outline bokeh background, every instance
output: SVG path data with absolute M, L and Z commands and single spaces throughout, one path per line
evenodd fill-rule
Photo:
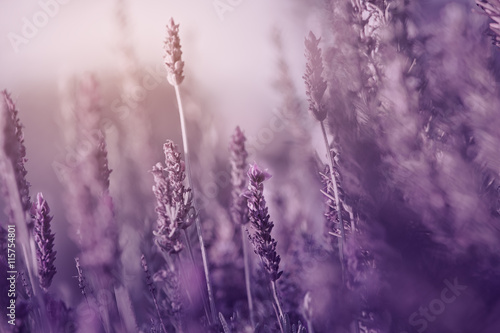
M 237 125 L 242 126 L 247 137 L 252 160 L 257 159 L 274 174 L 275 184 L 286 184 L 287 172 L 294 169 L 282 158 L 290 148 L 277 132 L 268 132 L 279 111 L 283 96 L 275 85 L 281 74 L 280 61 L 285 61 L 298 99 L 305 116 L 299 121 L 310 135 L 319 160 L 324 162 L 321 132 L 308 114 L 302 76 L 305 70 L 304 37 L 311 31 L 325 38 L 333 55 L 336 41 L 330 30 L 336 23 L 328 22 L 324 14 L 326 1 L 302 0 L 248 0 L 220 2 L 233 4 L 218 12 L 213 0 L 104 0 L 72 0 L 62 4 L 54 0 L 27 1 L 0 0 L 0 89 L 9 89 L 18 108 L 24 129 L 28 160 L 26 166 L 33 196 L 42 191 L 53 210 L 57 272 L 53 284 L 69 306 L 79 301 L 75 278 L 74 257 L 79 253 L 70 235 L 73 231 L 67 222 L 68 210 L 58 168 L 59 163 L 70 160 L 75 152 L 68 149 L 67 140 L 76 128 L 68 125 L 68 113 L 72 108 L 72 99 L 78 81 L 91 76 L 98 82 L 107 136 L 111 174 L 111 190 L 118 207 L 129 201 L 121 197 L 124 163 L 134 158 L 137 147 L 127 149 L 126 145 L 143 142 L 145 131 L 148 137 L 141 163 L 141 186 L 148 189 L 154 184 L 149 171 L 153 163 L 162 160 L 161 144 L 170 138 L 181 146 L 181 132 L 173 87 L 167 83 L 163 66 L 163 43 L 166 23 L 172 16 L 179 25 L 185 71 L 182 90 L 186 105 L 189 137 L 194 149 L 193 168 L 199 191 L 223 204 L 228 202 L 228 189 L 219 183 L 219 193 L 212 196 L 204 186 L 213 181 L 212 170 L 223 169 L 230 135 Z M 448 260 L 451 272 L 460 271 L 460 261 L 432 249 L 429 261 L 418 249 L 410 249 L 404 255 L 399 252 L 417 244 L 419 239 L 407 246 L 398 233 L 397 223 L 413 225 L 409 211 L 417 210 L 422 196 L 422 220 L 432 220 L 433 208 L 444 205 L 438 194 L 434 203 L 422 184 L 406 176 L 414 171 L 411 164 L 401 178 L 405 178 L 411 209 L 397 211 L 398 202 L 390 198 L 372 212 L 378 229 L 372 232 L 390 243 L 385 249 L 394 282 L 401 272 L 401 284 L 394 289 L 408 291 L 408 299 L 386 298 L 395 308 L 402 304 L 399 316 L 405 320 L 417 304 L 440 292 L 443 283 L 425 270 Z M 427 27 L 442 27 L 450 22 L 447 32 L 431 31 L 438 36 L 455 35 L 462 28 L 477 34 L 477 44 L 485 37 L 477 31 L 486 32 L 486 18 L 480 9 L 474 9 L 472 0 L 420 0 L 418 4 L 417 24 L 425 36 Z M 289 201 L 290 216 L 299 208 L 304 209 L 310 234 L 324 235 L 324 200 L 318 190 L 318 179 L 301 194 L 312 197 L 310 206 L 292 201 L 293 192 L 283 195 Z M 474 321 L 485 317 L 494 322 L 494 311 L 489 312 L 497 302 L 495 283 L 484 290 L 471 282 L 470 287 L 482 291 L 467 297 L 475 301 Z M 57 5 L 53 17 L 49 17 L 25 43 L 13 45 L 13 34 L 22 37 L 27 21 L 32 22 L 48 3 Z M 279 252 L 285 257 L 291 248 L 285 227 L 280 226 L 281 214 L 278 197 L 270 200 L 270 214 L 275 217 Z M 133 244 L 130 254 L 135 261 L 141 239 L 125 236 L 134 233 L 134 222 L 126 225 L 120 239 L 122 244 Z M 134 117 L 120 113 L 129 102 L 142 112 L 137 121 L 146 121 L 134 129 Z M 150 220 L 154 219 L 154 200 L 136 203 Z M 405 127 L 389 123 L 394 128 L 394 151 L 399 151 L 399 131 L 404 138 Z M 466 301 L 462 301 L 455 312 L 449 311 L 443 325 L 453 322 L 453 313 L 466 313 Z M 416 255 L 417 269 L 409 263 L 400 273 L 398 265 L 406 260 L 408 253 Z M 457 198 L 450 212 L 473 202 L 466 196 Z M 319 285 L 328 285 L 329 276 L 320 270 L 316 277 Z M 498 60 L 492 60 L 490 69 L 498 82 Z M 272 193 L 286 193 L 292 187 L 272 188 Z M 494 236 L 475 230 L 492 244 Z M 150 88 L 145 87 L 145 78 L 156 80 Z M 437 240 L 447 245 L 455 240 L 451 237 Z M 327 318 L 329 304 L 325 301 L 323 315 Z M 474 252 L 466 263 L 473 268 Z M 224 232 L 219 232 L 218 239 L 224 238 Z M 431 239 L 430 232 L 421 237 Z M 406 240 L 415 239 L 409 233 Z M 482 296 L 491 292 L 491 298 Z M 471 216 L 476 208 L 470 207 Z M 495 147 L 493 139 L 489 147 Z M 127 141 L 122 140 L 126 132 Z

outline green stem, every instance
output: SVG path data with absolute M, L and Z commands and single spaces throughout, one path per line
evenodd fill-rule
M 211 315 L 208 319 L 212 324 L 216 324 L 217 322 L 215 303 L 213 293 L 210 277 L 208 264 L 208 260 L 202 234 L 201 223 L 197 215 L 195 219 L 195 224 L 200 245 L 202 259 L 206 282 Z M 188 184 L 194 196 L 194 189 L 191 175 L 189 159 L 189 155 L 187 135 L 187 130 L 185 122 L 185 118 L 179 87 L 178 85 L 174 85 L 178 106 L 180 118 L 185 161 L 185 165 Z M 193 200 L 193 207 L 195 204 Z M 196 211 L 198 211 L 195 206 Z
M 186 293 L 187 300 L 190 307 L 193 303 L 194 303 L 191 294 L 191 292 L 186 284 L 188 280 L 188 276 L 186 274 L 186 270 L 178 252 L 176 255 L 175 253 L 175 262 L 178 268 L 178 271 L 181 276 L 182 274 L 182 284 L 184 289 Z
M 196 269 L 195 258 L 194 260 L 194 255 L 189 237 L 186 229 L 184 229 L 184 233 L 189 254 L 192 262 L 193 268 L 194 269 Z M 197 284 L 197 287 L 200 294 L 202 298 L 203 303 L 205 312 L 205 315 L 209 318 L 210 318 L 208 302 L 207 301 L 205 293 L 203 293 L 199 284 Z
M 160 312 L 159 305 L 156 296 L 153 292 L 151 292 L 154 303 L 160 323 L 163 333 L 167 333 L 167 331 L 163 321 L 162 316 Z
M 314 333 L 314 331 L 311 319 L 307 318 L 309 319 L 306 319 L 307 325 L 307 332 L 310 333 Z
M 285 333 L 283 328 L 284 314 L 278 297 L 277 290 L 276 281 L 271 281 L 271 288 L 275 304 L 276 307 L 278 311 L 279 316 L 278 320 L 280 327 L 282 333 Z
M 357 319 L 355 319 L 351 326 L 352 326 L 352 329 L 353 333 L 358 333 L 360 332 L 359 328 L 359 324 Z
M 249 309 L 249 313 L 252 329 L 255 332 L 255 321 L 253 305 L 253 300 L 251 291 L 250 270 L 250 265 L 247 245 L 247 241 L 245 231 L 242 224 L 241 226 L 242 244 L 243 250 L 244 264 L 244 268 L 246 288 Z
M 182 264 L 180 258 L 180 253 L 176 253 L 171 255 L 173 260 L 173 265 L 174 265 L 178 280 L 177 289 L 178 287 L 178 293 L 179 297 L 181 293 L 180 291 L 180 287 L 181 283 L 184 287 L 186 287 L 185 283 L 187 280 L 186 275 L 185 277 L 185 272 L 182 268 Z M 177 333 L 182 333 L 183 331 L 183 325 L 182 318 L 177 311 L 175 315 L 176 323 L 178 325 L 173 325 L 176 327 Z M 180 281 L 181 273 L 182 275 L 182 282 Z M 187 289 L 187 288 L 185 288 L 187 293 L 188 295 L 189 293 Z M 182 303 L 182 299 L 178 299 L 180 300 L 178 301 Z

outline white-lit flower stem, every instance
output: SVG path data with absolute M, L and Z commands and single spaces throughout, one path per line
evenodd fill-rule
M 271 281 L 271 288 L 273 296 L 273 297 L 277 311 L 279 326 L 280 324 L 280 329 L 282 333 L 286 333 L 284 330 L 283 326 L 284 316 L 278 296 L 277 292 L 277 288 L 276 281 L 272 280 L 274 281 Z
M 247 298 L 248 302 L 250 319 L 253 332 L 255 330 L 255 319 L 254 314 L 253 301 L 251 289 L 250 270 L 250 265 L 249 258 L 246 232 L 242 226 L 240 226 L 242 238 L 242 243 L 244 262 L 244 267 L 245 279 Z
M 213 323 L 217 323 L 216 311 L 212 287 L 210 277 L 208 264 L 208 260 L 202 234 L 201 224 L 198 216 L 196 214 L 195 222 L 198 238 L 200 245 L 203 264 L 208 294 L 210 309 L 210 315 L 209 319 Z M 184 153 L 186 176 L 188 181 L 188 185 L 194 193 L 193 185 L 190 168 L 189 157 L 189 153 L 184 111 L 178 84 L 174 84 L 175 91 L 177 100 L 180 119 Z M 194 258 L 191 250 L 191 256 L 193 260 Z M 190 238 L 186 237 L 188 242 Z M 194 200 L 193 202 L 193 207 L 195 205 Z M 191 249 L 190 245 L 187 247 Z

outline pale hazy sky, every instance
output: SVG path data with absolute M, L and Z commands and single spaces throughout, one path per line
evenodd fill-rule
M 313 16 L 297 9 L 295 4 L 300 1 L 232 0 L 221 1 L 236 4 L 232 9 L 224 12 L 222 21 L 214 7 L 214 0 L 130 0 L 128 11 L 133 33 L 132 38 L 140 61 L 145 67 L 161 64 L 166 21 L 172 16 L 181 26 L 181 36 L 187 75 L 191 74 L 209 95 L 220 101 L 221 112 L 243 105 L 256 103 L 256 94 L 265 99 L 276 70 L 276 52 L 271 45 L 270 34 L 273 27 L 279 27 L 283 32 L 289 59 L 299 82 L 303 71 L 303 39 L 309 29 L 319 28 Z M 12 90 L 21 89 L 29 84 L 57 85 L 57 81 L 66 75 L 88 71 L 111 72 L 119 70 L 115 53 L 118 35 L 114 12 L 117 1 L 77 0 L 52 0 L 26 1 L 0 0 L 0 87 Z M 43 14 L 43 3 L 58 3 L 52 17 Z M 37 31 L 33 32 L 24 28 L 31 23 L 35 25 Z M 14 46 L 12 39 L 28 37 Z M 26 36 L 26 31 L 33 34 Z M 248 105 L 255 108 L 259 105 Z

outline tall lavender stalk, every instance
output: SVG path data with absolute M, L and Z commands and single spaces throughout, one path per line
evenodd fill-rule
M 177 147 L 172 141 L 168 140 L 164 145 L 165 167 L 158 163 L 154 166 L 152 171 L 154 179 L 153 191 L 157 200 L 156 211 L 158 216 L 157 221 L 157 230 L 152 231 L 156 238 L 156 243 L 161 250 L 172 256 L 173 262 L 170 262 L 170 258 L 166 258 L 171 266 L 171 270 L 177 273 L 175 268 L 175 263 L 179 257 L 173 255 L 178 255 L 184 247 L 181 240 L 181 232 L 184 231 L 186 236 L 186 242 L 191 258 L 194 264 L 194 256 L 188 239 L 186 230 L 194 221 L 191 189 L 184 186 L 185 174 L 185 164 Z M 209 310 L 207 304 L 206 298 L 203 298 L 204 305 L 207 317 L 209 317 Z M 204 295 L 199 284 L 198 286 L 200 294 Z M 189 298 L 189 288 L 186 289 Z M 182 269 L 180 273 L 185 273 Z
M 30 185 L 26 178 L 27 172 L 25 168 L 26 156 L 26 149 L 24 145 L 24 135 L 16 106 L 8 92 L 4 90 L 0 92 L 0 162 L 2 186 L 2 195 L 8 204 L 5 207 L 5 212 L 10 222 L 17 225 L 18 231 L 18 239 L 22 245 L 30 280 L 33 278 L 36 256 L 33 241 L 31 236 L 33 225 L 29 213 L 31 206 L 31 200 L 29 194 L 29 189 Z
M 230 150 L 231 178 L 231 182 L 233 190 L 231 194 L 232 196 L 231 209 L 230 207 L 231 216 L 234 222 L 240 225 L 245 225 L 248 221 L 248 209 L 246 203 L 246 197 L 242 196 L 243 192 L 245 191 L 247 176 L 247 159 L 248 155 L 245 146 L 246 137 L 238 126 L 237 126 L 231 138 L 229 150 Z
M 109 190 L 111 169 L 109 168 L 107 147 L 105 133 L 102 127 L 102 119 L 101 94 L 98 82 L 93 75 L 85 75 L 76 87 L 73 119 L 77 124 L 73 141 L 68 143 L 72 150 L 78 152 L 72 162 L 65 160 L 63 181 L 67 191 L 66 199 L 69 207 L 67 212 L 68 220 L 72 225 L 74 231 L 71 235 L 79 247 L 82 266 L 89 272 L 88 277 L 89 285 L 98 290 L 108 290 L 113 296 L 102 310 L 102 320 L 105 331 L 109 332 L 115 329 L 123 329 L 123 324 L 120 318 L 118 306 L 114 293 L 116 286 L 121 283 L 118 272 L 121 270 L 120 263 L 116 258 L 121 256 L 121 252 L 118 242 L 120 228 L 115 217 L 114 202 Z
M 322 77 L 323 68 L 321 50 L 318 45 L 321 39 L 316 37 L 311 31 L 305 41 L 306 72 L 303 77 L 306 87 L 306 94 L 308 98 L 309 106 L 309 110 L 320 124 L 324 142 L 327 153 L 327 162 L 330 170 L 330 174 L 338 220 L 340 227 L 340 237 L 338 237 L 339 255 L 342 273 L 342 279 L 344 282 L 345 276 L 344 247 L 345 239 L 345 234 L 343 222 L 341 204 L 337 182 L 334 169 L 334 160 L 326 132 L 324 122 L 327 115 L 327 111 L 322 99 L 327 87 L 327 83 Z
M 276 282 L 284 272 L 279 271 L 280 256 L 276 252 L 277 241 L 271 235 L 274 224 L 270 219 L 266 202 L 263 193 L 263 182 L 272 176 L 268 173 L 260 169 L 255 162 L 249 169 L 247 174 L 249 181 L 248 188 L 244 195 L 247 199 L 247 205 L 249 212 L 249 219 L 255 232 L 250 237 L 255 253 L 259 255 L 269 279 L 277 313 L 278 321 L 283 333 L 283 324 L 285 317 L 278 296 Z
M 48 289 L 56 272 L 56 269 L 54 263 L 56 256 L 56 251 L 53 251 L 55 235 L 51 231 L 50 225 L 52 218 L 50 215 L 50 209 L 46 201 L 43 197 L 42 193 L 38 193 L 36 200 L 33 204 L 31 209 L 31 213 L 34 223 L 34 238 L 36 246 L 38 269 L 38 273 L 40 286 L 45 292 Z
M 84 297 L 86 302 L 89 309 L 90 310 L 91 309 L 91 305 L 89 300 L 89 296 L 90 292 L 88 283 L 83 271 L 83 269 L 80 263 L 80 258 L 76 257 L 75 259 L 74 257 L 75 262 L 75 266 L 77 270 L 78 275 L 74 277 L 78 279 L 78 285 L 81 292 Z M 103 316 L 99 308 L 97 311 L 99 318 L 100 323 L 102 326 L 107 332 Z
M 187 130 L 185 122 L 185 117 L 179 86 L 182 82 L 184 78 L 183 72 L 184 64 L 181 57 L 182 55 L 179 33 L 179 24 L 175 24 L 174 20 L 171 18 L 167 27 L 167 37 L 165 43 L 165 54 L 164 58 L 167 71 L 167 78 L 170 84 L 174 86 L 180 118 L 183 144 L 186 173 L 189 187 L 193 190 L 193 186 L 189 162 L 189 152 L 187 134 Z M 210 308 L 210 320 L 212 324 L 217 323 L 217 315 L 210 275 L 206 251 L 202 234 L 201 223 L 197 215 L 195 215 L 195 222 L 201 253 L 206 282 Z M 189 238 L 186 237 L 192 258 L 194 258 L 189 243 Z
M 232 189 L 231 216 L 234 223 L 240 226 L 242 242 L 246 290 L 251 324 L 254 331 L 255 329 L 255 321 L 250 276 L 250 265 L 247 244 L 246 235 L 244 225 L 248 223 L 248 211 L 246 199 L 243 195 L 246 183 L 246 170 L 248 153 L 245 148 L 245 144 L 246 138 L 240 128 L 236 127 L 231 139 L 230 148 L 231 177 Z
M 134 98 L 138 86 L 145 87 L 142 79 L 141 66 L 133 45 L 132 25 L 130 21 L 130 2 L 126 0 L 115 0 L 115 14 L 119 36 L 117 40 L 117 61 L 120 66 L 120 96 L 126 96 L 125 103 L 111 106 L 113 113 L 119 114 L 121 130 L 117 134 L 114 144 L 114 149 L 110 149 L 110 161 L 120 161 L 120 167 L 114 170 L 115 179 L 120 179 L 120 191 L 113 196 L 123 205 L 118 213 L 121 221 L 135 227 L 139 227 L 147 213 L 147 207 L 146 202 L 150 202 L 151 196 L 149 182 L 149 176 L 142 170 L 147 170 L 153 164 L 154 158 L 153 152 L 151 120 L 144 102 L 145 98 Z M 134 251 L 134 246 L 123 251 L 125 255 Z
M 113 199 L 110 194 L 109 190 L 111 169 L 109 167 L 105 133 L 101 127 L 102 113 L 100 91 L 98 82 L 93 75 L 85 76 L 79 83 L 76 91 L 75 114 L 75 119 L 78 123 L 77 131 L 74 142 L 69 143 L 74 150 L 81 152 L 72 164 L 67 166 L 65 181 L 66 188 L 68 193 L 67 197 L 69 208 L 68 219 L 76 231 L 72 236 L 78 243 L 81 251 L 81 261 L 83 266 L 95 272 L 102 271 L 98 276 L 102 284 L 110 286 L 117 282 L 113 272 L 118 270 L 116 258 L 120 253 L 118 242 L 118 233 L 119 229 L 115 216 Z M 80 149 L 83 144 L 87 149 Z
M 6 214 L 11 223 L 16 225 L 17 241 L 20 246 L 18 251 L 28 273 L 29 286 L 35 295 L 32 299 L 34 309 L 33 314 L 35 325 L 47 331 L 51 330 L 46 315 L 45 303 L 38 284 L 34 283 L 37 263 L 36 247 L 33 237 L 33 224 L 30 213 L 31 203 L 29 192 L 30 185 L 26 178 L 27 172 L 25 168 L 26 156 L 26 149 L 24 145 L 24 135 L 16 106 L 8 92 L 4 90 L 0 92 L 0 164 L 2 192 L 6 202 Z
M 33 225 L 29 218 L 29 212 L 31 208 L 31 199 L 29 193 L 30 184 L 26 179 L 27 172 L 25 168 L 25 164 L 27 160 L 26 155 L 26 149 L 24 143 L 24 134 L 22 129 L 23 127 L 18 116 L 18 111 L 9 93 L 4 89 L 0 94 L 1 95 L 2 113 L 2 117 L 5 117 L 5 123 L 3 128 L 5 140 L 3 147 L 6 157 L 10 159 L 14 170 L 18 191 L 19 198 L 23 211 L 26 215 L 26 221 L 31 230 Z

